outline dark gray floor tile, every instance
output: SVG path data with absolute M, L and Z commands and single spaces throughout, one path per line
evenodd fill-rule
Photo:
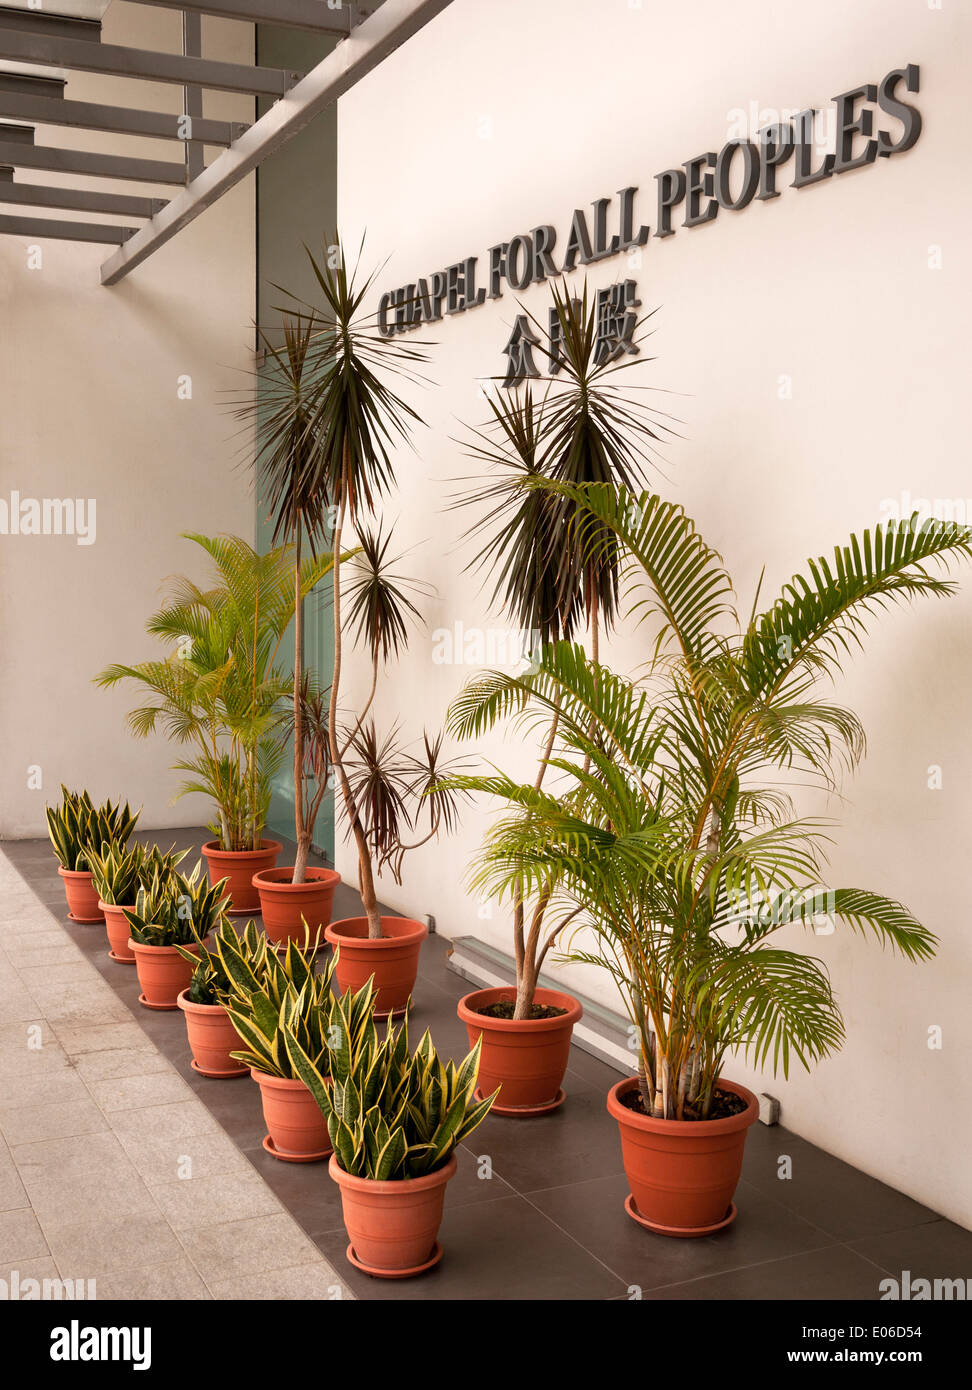
M 489 1115 L 469 1141 L 477 1154 L 489 1156 L 496 1171 L 518 1192 L 529 1193 L 568 1183 L 583 1182 L 594 1175 L 605 1176 L 623 1174 L 617 1125 L 608 1114 L 600 1091 L 580 1081 L 573 1082 L 564 1106 L 548 1115 L 528 1119 L 510 1118 Z
M 513 1197 L 487 1202 L 446 1208 L 439 1237 L 445 1254 L 439 1266 L 427 1274 L 407 1281 L 385 1281 L 362 1275 L 344 1259 L 348 1239 L 342 1230 L 317 1238 L 323 1253 L 347 1280 L 358 1297 L 375 1299 L 444 1300 L 550 1300 L 555 1301 L 608 1299 L 625 1292 L 622 1283 L 524 1199 Z
M 742 1176 L 752 1185 L 839 1240 L 848 1241 L 937 1220 L 937 1214 L 899 1192 L 870 1177 L 779 1126 L 766 1127 L 756 1123 L 750 1130 Z M 782 1156 L 790 1157 L 792 1177 L 780 1179 Z
M 655 1290 L 645 1294 L 646 1299 L 667 1301 L 690 1300 L 695 1301 L 800 1300 L 879 1300 L 880 1272 L 847 1246 L 837 1245 Z
M 972 1292 L 972 1232 L 944 1219 L 940 1219 L 917 1226 L 853 1242 L 851 1248 L 897 1278 L 907 1269 L 912 1278 L 941 1279 L 959 1279 L 970 1281 L 967 1288 Z
M 623 1205 L 630 1189 L 623 1174 L 531 1193 L 528 1199 L 630 1285 L 650 1289 L 820 1248 L 834 1243 L 825 1234 L 742 1182 L 735 1197 L 739 1213 L 732 1226 L 715 1235 L 696 1239 L 676 1239 L 651 1233 L 629 1217 Z

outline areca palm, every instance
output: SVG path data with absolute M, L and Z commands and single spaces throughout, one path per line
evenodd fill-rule
M 164 606 L 149 619 L 146 630 L 171 647 L 165 658 L 131 665 L 115 664 L 100 672 L 95 681 L 105 687 L 132 678 L 148 691 L 146 702 L 129 712 L 128 721 L 136 735 L 144 737 L 158 730 L 194 751 L 174 765 L 187 775 L 178 795 L 196 791 L 213 798 L 218 816 L 212 828 L 224 850 L 240 850 L 258 847 L 270 800 L 270 779 L 283 754 L 281 704 L 292 688 L 290 674 L 279 665 L 280 645 L 294 614 L 293 548 L 282 547 L 261 555 L 242 538 L 184 533 L 211 559 L 214 581 L 204 588 L 186 576 L 173 577 Z M 309 595 L 331 569 L 330 554 L 304 559 L 300 568 L 300 595 Z
M 726 568 L 681 509 L 645 492 L 638 497 L 596 486 L 566 491 L 579 510 L 578 543 L 595 551 L 609 530 L 624 547 L 635 607 L 655 628 L 644 673 L 633 681 L 589 660 L 579 646 L 563 642 L 546 646 L 536 670 L 521 676 L 489 672 L 466 688 L 450 712 L 455 733 L 468 737 L 509 716 L 530 720 L 558 711 L 558 740 L 548 759 L 557 792 L 496 775 L 461 779 L 462 788 L 497 796 L 510 808 L 489 835 L 476 874 L 476 884 L 495 894 L 549 899 L 556 921 L 540 960 L 565 922 L 589 928 L 593 945 L 574 946 L 569 957 L 607 967 L 619 986 L 638 1044 L 640 1089 L 646 1113 L 676 1119 L 708 1116 L 725 1053 L 738 1048 L 757 1065 L 787 1070 L 794 1059 L 806 1066 L 840 1046 L 844 1025 L 826 970 L 812 955 L 779 947 L 773 938 L 783 927 L 847 924 L 915 962 L 934 954 L 935 938 L 904 905 L 873 891 L 822 886 L 831 822 L 799 815 L 791 799 L 795 783 L 810 780 L 830 790 L 865 751 L 858 717 L 819 695 L 820 679 L 837 677 L 877 613 L 903 601 L 955 592 L 948 568 L 972 555 L 972 530 L 950 523 L 877 528 L 808 563 L 769 606 L 740 621 Z

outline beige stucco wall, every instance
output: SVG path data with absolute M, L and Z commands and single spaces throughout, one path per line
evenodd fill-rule
M 180 531 L 231 532 L 253 538 L 253 506 L 248 476 L 239 470 L 239 428 L 219 406 L 221 389 L 242 383 L 238 370 L 251 368 L 255 264 L 253 178 L 239 186 L 115 288 L 102 288 L 98 269 L 112 248 L 16 236 L 0 237 L 0 377 L 4 385 L 0 427 L 0 497 L 95 498 L 97 531 L 93 545 L 78 545 L 71 535 L 0 536 L 1 631 L 0 718 L 4 750 L 0 837 L 46 834 L 42 807 L 61 782 L 144 804 L 143 827 L 187 824 L 209 815 L 205 803 L 196 798 L 172 805 L 178 777 L 169 771 L 172 751 L 162 738 L 136 742 L 125 726 L 124 714 L 135 701 L 123 686 L 106 693 L 91 685 L 92 675 L 111 661 L 136 661 L 156 654 L 159 645 L 144 633 L 144 620 L 157 606 L 165 576 L 198 566 L 191 543 L 179 539 Z M 179 52 L 182 32 L 178 13 L 115 2 L 105 16 L 104 41 Z M 68 97 L 178 112 L 183 89 L 79 74 L 69 75 Z M 180 144 L 38 127 L 36 142 L 179 160 Z M 251 27 L 206 20 L 203 33 L 204 53 L 238 61 L 252 61 Z M 207 93 L 204 115 L 252 121 L 251 98 Z M 159 189 L 108 180 L 103 188 L 159 196 Z M 23 171 L 23 181 L 58 183 L 58 175 Z M 28 768 L 40 767 L 43 788 L 28 787 Z M 28 268 L 30 246 L 41 247 L 42 268 Z M 191 378 L 191 399 L 180 398 L 180 378 Z
M 615 258 L 589 270 L 592 287 L 633 274 L 645 307 L 659 306 L 653 338 L 631 380 L 667 390 L 656 401 L 682 422 L 656 486 L 686 506 L 727 560 L 747 611 L 761 566 L 768 596 L 806 560 L 882 518 L 885 498 L 972 498 L 967 441 L 969 184 L 966 175 L 968 7 L 911 0 L 824 0 L 810 9 L 795 0 L 699 0 L 691 6 L 629 5 L 628 0 L 458 0 L 339 104 L 339 207 L 345 244 L 355 245 L 366 228 L 368 267 L 390 257 L 381 284 L 389 289 L 475 253 L 542 222 L 553 221 L 563 243 L 573 208 L 632 183 L 641 186 L 644 218 L 654 226 L 654 174 L 727 140 L 739 108 L 801 109 L 911 62 L 920 64 L 923 135 L 910 152 L 797 192 L 784 173 L 781 197 L 647 246 L 640 269 Z M 942 939 L 936 961 L 911 967 L 846 932 L 808 942 L 830 967 L 849 1030 L 844 1052 L 807 1075 L 762 1082 L 737 1060 L 731 1073 L 782 1097 L 784 1120 L 800 1133 L 965 1224 L 972 1224 L 967 1086 L 972 939 L 965 920 L 963 880 L 972 830 L 968 691 L 972 662 L 972 574 L 960 599 L 887 615 L 838 692 L 865 719 L 870 754 L 846 793 L 831 882 L 879 889 L 906 901 Z M 460 422 L 483 423 L 477 380 L 498 372 L 516 306 L 508 289 L 503 299 L 435 325 L 428 373 L 436 385 L 415 396 L 429 426 L 396 458 L 401 492 L 387 507 L 412 570 L 438 587 L 439 598 L 425 606 L 430 630 L 382 685 L 381 719 L 435 722 L 473 668 L 432 662 L 434 628 L 500 626 L 479 579 L 461 572 L 473 549 L 458 538 L 469 518 L 444 510 L 456 478 L 470 470 L 453 441 Z M 489 816 L 484 807 L 466 815 L 461 834 L 410 857 L 401 889 L 383 882 L 385 899 L 416 916 L 432 911 L 446 935 L 473 933 L 509 949 L 508 921 L 471 901 L 461 877 Z M 648 649 L 647 635 L 629 632 L 613 644 L 608 660 L 629 667 Z M 483 754 L 526 771 L 529 752 L 497 737 L 483 743 Z M 608 980 L 571 967 L 567 982 L 613 1003 Z M 534 286 L 522 296 L 531 311 L 545 311 L 547 291 Z M 364 666 L 352 663 L 348 698 L 366 687 Z M 928 1048 L 928 1029 L 942 1028 L 942 1049 Z M 338 866 L 353 878 L 353 860 L 345 847 Z M 929 788 L 931 766 L 941 767 L 941 789 Z

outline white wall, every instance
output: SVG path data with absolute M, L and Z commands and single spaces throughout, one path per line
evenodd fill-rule
M 96 541 L 81 547 L 72 536 L 0 536 L 2 658 L 0 662 L 0 724 L 5 752 L 0 837 L 45 834 L 43 802 L 57 797 L 58 783 L 88 787 L 95 797 L 122 796 L 144 806 L 143 828 L 198 823 L 210 814 L 200 797 L 172 804 L 179 777 L 169 770 L 173 749 L 160 737 L 137 742 L 125 727 L 124 714 L 136 701 L 134 687 L 98 690 L 90 678 L 109 662 L 142 660 L 162 650 L 144 631 L 145 620 L 158 605 L 165 576 L 199 568 L 194 545 L 178 538 L 181 531 L 232 532 L 252 538 L 254 510 L 247 475 L 238 469 L 239 427 L 220 407 L 219 391 L 242 383 L 238 370 L 251 368 L 255 267 L 253 179 L 248 179 L 113 289 L 101 287 L 98 268 L 113 248 L 16 236 L 0 237 L 0 375 L 5 389 L 0 421 L 0 497 L 96 498 Z M 104 23 L 105 42 L 181 52 L 180 14 L 115 2 Z M 67 97 L 176 112 L 181 110 L 182 88 L 70 73 Z M 38 126 L 36 142 L 178 161 L 181 144 Z M 251 26 L 204 21 L 203 53 L 243 62 L 252 60 Z M 251 98 L 206 93 L 206 116 L 252 121 Z M 160 196 L 159 188 L 90 179 L 86 186 Z M 24 170 L 17 181 L 82 183 L 72 178 Z M 44 788 L 29 790 L 28 766 L 40 765 Z M 29 246 L 41 246 L 42 268 L 28 269 Z M 191 400 L 177 398 L 178 381 L 191 376 Z
M 647 357 L 630 379 L 674 393 L 656 399 L 680 418 L 683 438 L 668 447 L 659 490 L 683 503 L 726 558 L 746 606 L 764 561 L 767 596 L 806 559 L 881 518 L 881 500 L 903 492 L 940 499 L 972 496 L 966 432 L 969 298 L 963 259 L 971 210 L 966 173 L 968 7 L 929 8 L 922 0 L 822 0 L 810 10 L 797 0 L 635 7 L 621 0 L 455 0 L 448 10 L 340 102 L 339 208 L 347 245 L 368 229 L 368 266 L 390 257 L 381 285 L 390 289 L 472 253 L 550 220 L 564 241 L 572 209 L 633 182 L 643 190 L 643 219 L 654 225 L 654 174 L 726 140 L 733 108 L 800 108 L 912 62 L 920 64 L 924 132 L 912 151 L 799 192 L 781 177 L 782 197 L 648 245 L 636 276 L 644 306 L 661 306 Z M 904 964 L 847 932 L 811 943 L 831 970 L 849 1030 L 845 1050 L 812 1073 L 758 1084 L 783 1098 L 784 1121 L 803 1135 L 962 1223 L 972 1224 L 967 1091 L 971 946 L 961 892 L 972 827 L 967 689 L 972 665 L 972 575 L 960 599 L 887 615 L 839 692 L 866 722 L 870 755 L 847 791 L 831 882 L 877 888 L 907 902 L 942 939 L 937 960 L 923 967 Z M 413 571 L 438 585 L 439 599 L 427 605 L 428 627 L 492 624 L 478 579 L 461 572 L 473 549 L 458 539 L 468 518 L 444 511 L 453 479 L 470 470 L 453 440 L 460 422 L 483 423 L 476 379 L 498 372 L 515 307 L 509 290 L 503 299 L 435 325 L 429 374 L 438 385 L 419 397 L 428 426 L 397 460 L 400 494 L 388 504 Z M 432 911 L 447 935 L 473 933 L 509 949 L 508 923 L 497 914 L 483 921 L 461 878 L 489 816 L 483 807 L 466 816 L 461 835 L 413 855 L 402 888 L 382 884 L 387 901 L 416 915 Z M 381 715 L 435 721 L 471 671 L 433 664 L 426 634 L 381 689 Z M 482 753 L 525 771 L 530 751 L 493 738 Z M 564 978 L 612 1003 L 609 981 L 571 969 Z M 611 653 L 617 665 L 635 661 L 648 636 L 629 634 Z M 627 273 L 614 259 L 590 270 L 595 287 Z M 532 311 L 545 311 L 546 290 L 535 286 L 523 297 Z M 940 1052 L 925 1045 L 932 1025 L 944 1029 Z M 931 763 L 942 767 L 942 790 L 926 785 Z M 943 269 L 928 269 L 931 245 L 942 247 Z M 752 1085 L 757 1079 L 737 1060 L 731 1073 Z M 792 400 L 777 395 L 783 375 L 792 378 Z M 346 848 L 338 866 L 354 877 Z

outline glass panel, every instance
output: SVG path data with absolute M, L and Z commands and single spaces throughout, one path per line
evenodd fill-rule
M 305 256 L 304 243 L 316 253 L 336 235 L 336 110 L 326 110 L 257 170 L 257 314 L 264 328 L 279 322 L 282 297 L 275 284 L 316 302 L 318 290 Z M 258 26 L 256 61 L 261 64 L 305 73 L 330 52 L 336 40 L 272 26 Z M 304 662 L 326 689 L 334 663 L 329 586 L 325 585 L 304 605 Z M 294 797 L 291 753 L 275 780 L 268 824 L 270 832 L 294 838 Z M 334 846 L 333 797 L 326 796 L 313 834 L 315 848 L 333 862 Z M 258 488 L 256 498 L 256 536 L 261 554 L 269 547 L 272 524 L 266 503 Z M 280 648 L 292 662 L 293 627 Z M 257 106 L 260 115 L 269 103 L 264 100 Z

